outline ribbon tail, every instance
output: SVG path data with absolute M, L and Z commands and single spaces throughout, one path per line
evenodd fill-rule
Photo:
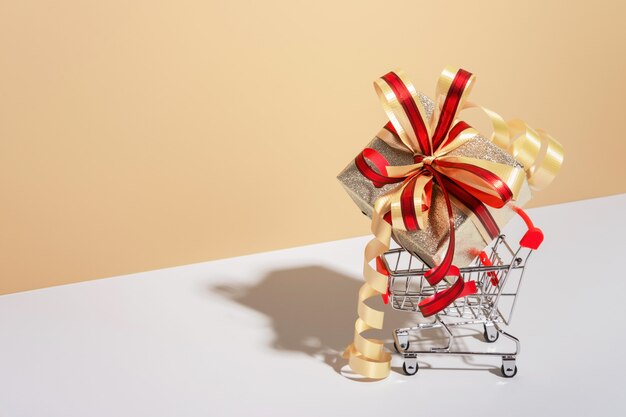
M 424 275 L 429 284 L 434 286 L 440 282 L 446 275 L 452 266 L 452 262 L 455 249 L 455 236 L 454 217 L 450 197 L 442 180 L 441 175 L 434 170 L 430 170 L 443 194 L 448 214 L 449 226 L 449 243 L 444 258 L 440 264 L 429 270 Z
M 543 190 L 554 180 L 559 171 L 564 159 L 564 151 L 562 145 L 556 140 L 544 131 L 539 129 L 534 129 L 522 120 L 516 119 L 505 122 L 499 114 L 475 103 L 466 102 L 463 108 L 478 108 L 486 114 L 492 125 L 491 141 L 499 147 L 509 153 L 524 166 L 528 182 L 533 191 Z
M 390 195 L 383 195 L 376 201 L 372 218 L 372 232 L 375 237 L 366 245 L 364 253 L 363 273 L 365 282 L 359 291 L 358 304 L 358 318 L 355 323 L 355 330 L 353 343 L 346 348 L 344 355 L 349 361 L 349 365 L 352 370 L 365 377 L 375 379 L 383 379 L 389 375 L 391 367 L 391 354 L 384 350 L 384 343 L 379 340 L 366 338 L 361 334 L 370 329 L 382 329 L 383 325 L 384 313 L 367 305 L 365 301 L 373 297 L 387 293 L 388 285 L 388 276 L 371 267 L 370 262 L 382 255 L 389 249 L 391 234 L 391 225 L 385 221 L 383 215 L 390 209 Z
M 465 283 L 458 268 L 452 264 L 455 247 L 455 236 L 454 219 L 450 197 L 446 185 L 441 176 L 436 170 L 431 171 L 441 190 L 445 200 L 448 213 L 449 223 L 449 242 L 447 250 L 443 260 L 440 264 L 425 273 L 425 277 L 429 284 L 433 286 L 437 285 L 444 277 L 456 277 L 455 281 L 450 287 L 427 298 L 418 304 L 420 310 L 424 317 L 431 316 L 444 309 L 458 298 L 473 294 L 477 292 L 476 284 L 473 280 Z
M 512 136 L 509 150 L 513 157 L 517 159 L 523 165 L 527 175 L 530 188 L 536 191 L 543 189 L 549 185 L 557 175 L 564 160 L 564 153 L 562 145 L 544 131 L 533 129 L 524 122 L 520 120 L 512 120 L 507 123 L 510 132 Z
M 370 148 L 365 148 L 355 159 L 355 164 L 360 173 L 374 184 L 375 187 L 379 188 L 387 184 L 391 184 L 401 182 L 405 178 L 390 177 L 387 172 L 387 167 L 389 164 L 384 156 L 374 149 Z M 368 159 L 377 168 L 375 170 L 367 164 Z
M 460 275 L 458 268 L 452 267 L 455 271 L 452 275 L 456 275 L 456 279 L 452 286 L 443 291 L 438 292 L 420 302 L 418 305 L 423 316 L 428 317 L 438 313 L 447 307 L 457 299 L 477 293 L 476 281 L 472 281 L 464 282 L 464 279 Z

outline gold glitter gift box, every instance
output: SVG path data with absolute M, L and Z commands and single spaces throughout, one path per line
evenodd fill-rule
M 441 262 L 447 250 L 449 220 L 444 198 L 438 187 L 434 187 L 427 225 L 423 230 L 413 231 L 394 230 L 392 237 L 398 244 L 418 257 L 431 267 Z M 456 206 L 452 199 L 456 240 L 454 258 L 454 264 L 459 267 L 468 266 L 475 258 L 477 252 L 483 250 L 490 242 L 486 240 L 475 225 L 472 219 Z M 374 203 L 378 197 L 399 185 L 390 183 L 379 188 L 361 174 L 353 160 L 337 177 L 360 210 L 369 217 L 372 217 Z M 473 139 L 449 153 L 450 156 L 463 156 L 491 161 L 517 167 L 522 167 L 510 154 L 482 136 L 476 135 Z M 391 166 L 408 165 L 414 163 L 412 155 L 389 146 L 381 139 L 376 137 L 366 146 L 374 149 L 384 156 Z M 501 230 L 516 214 L 509 205 L 499 209 L 487 208 Z M 525 180 L 514 204 L 522 208 L 531 198 L 531 191 Z M 429 119 L 433 115 L 433 101 L 419 92 L 417 95 Z

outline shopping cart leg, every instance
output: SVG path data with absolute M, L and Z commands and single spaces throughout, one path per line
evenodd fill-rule
M 444 330 L 447 335 L 447 340 L 448 338 L 447 345 L 444 347 L 433 347 L 429 350 L 432 352 L 436 352 L 440 353 L 449 352 L 452 345 L 455 337 L 445 322 L 441 321 L 438 315 L 436 317 L 436 322 L 440 327 L 444 329 Z
M 498 339 L 499 335 L 499 333 L 496 327 L 493 322 L 486 322 L 484 325 L 484 333 L 483 335 L 486 343 L 493 343 Z
M 398 353 L 402 353 L 407 350 L 408 350 L 409 346 L 409 335 L 408 331 L 404 330 L 396 330 L 396 337 L 394 342 L 394 346 L 396 350 Z

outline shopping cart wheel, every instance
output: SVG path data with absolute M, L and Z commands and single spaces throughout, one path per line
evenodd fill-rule
M 483 334 L 485 342 L 489 343 L 493 343 L 497 341 L 499 336 L 499 332 L 493 324 L 484 324 L 484 332 Z
M 513 358 L 505 358 L 507 357 L 503 358 L 503 362 L 501 368 L 502 375 L 506 378 L 510 378 L 514 377 L 517 373 L 517 367 L 515 363 L 515 359 Z
M 410 343 L 411 342 L 407 341 L 403 344 L 401 341 L 400 347 L 403 349 L 399 349 L 399 348 L 395 341 L 394 343 L 394 347 L 397 352 L 400 353 L 409 349 Z
M 414 375 L 418 372 L 419 368 L 419 366 L 416 358 L 406 358 L 403 364 L 403 370 L 405 374 L 410 376 Z

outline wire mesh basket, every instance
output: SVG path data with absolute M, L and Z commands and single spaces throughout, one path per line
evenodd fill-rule
M 420 323 L 413 327 L 395 329 L 393 333 L 395 349 L 404 357 L 403 368 L 406 374 L 413 375 L 418 371 L 417 356 L 427 354 L 476 355 L 502 356 L 502 376 L 511 377 L 517 373 L 516 358 L 520 349 L 520 343 L 517 338 L 504 331 L 502 327 L 510 324 L 528 260 L 532 252 L 539 246 L 543 239 L 541 231 L 533 226 L 529 219 L 525 216 L 529 229 L 516 247 L 511 246 L 504 235 L 498 236 L 487 249 L 477 254 L 475 261 L 468 266 L 459 269 L 459 277 L 452 280 L 446 278 L 436 285 L 430 285 L 424 276 L 429 268 L 417 256 L 402 248 L 393 249 L 385 253 L 381 258 L 389 278 L 387 301 L 394 310 L 415 313 L 420 313 L 420 305 L 437 294 L 449 289 L 457 278 L 477 288 L 473 294 L 458 298 L 442 310 L 434 314 L 434 322 Z M 457 326 L 478 326 L 482 326 L 484 342 L 492 344 L 497 341 L 500 335 L 514 342 L 515 349 L 503 351 L 490 348 L 469 350 L 461 348 L 455 342 L 455 334 L 451 329 Z M 444 345 L 424 349 L 412 347 L 410 341 L 421 338 L 423 332 L 432 329 L 442 329 L 446 336 Z

